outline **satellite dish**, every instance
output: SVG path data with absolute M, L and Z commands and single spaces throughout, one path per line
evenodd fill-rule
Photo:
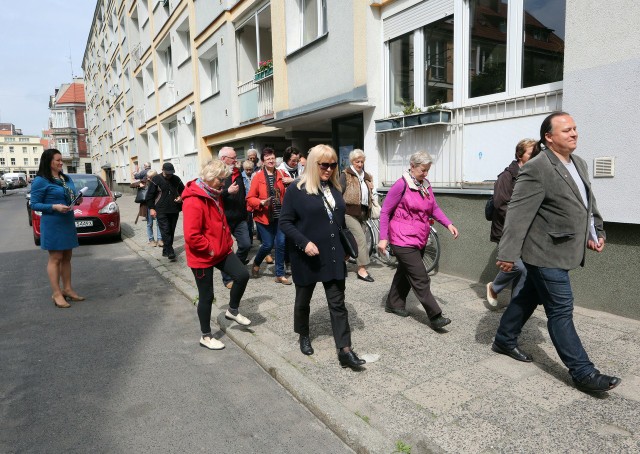
M 184 123 L 188 125 L 192 123 L 195 114 L 194 109 L 192 105 L 188 105 L 182 110 L 181 114 L 181 118 Z

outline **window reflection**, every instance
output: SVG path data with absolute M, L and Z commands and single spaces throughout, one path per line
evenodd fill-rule
M 414 86 L 414 67 L 413 60 L 414 54 L 413 37 L 413 33 L 409 33 L 393 40 L 389 41 L 390 81 L 390 111 L 395 112 L 402 111 L 404 104 L 408 104 L 413 100 Z
M 507 18 L 508 9 L 507 0 L 470 0 L 470 43 L 469 66 L 470 75 L 469 80 L 469 89 L 470 97 L 475 97 L 504 92 L 506 85 Z
M 453 43 L 454 24 L 453 15 L 424 27 L 425 53 L 425 106 L 440 104 L 453 101 L 453 59 L 454 41 Z
M 565 0 L 524 0 L 524 16 L 523 39 L 524 43 L 522 69 L 522 88 L 559 81 L 563 79 L 563 70 L 566 4 Z

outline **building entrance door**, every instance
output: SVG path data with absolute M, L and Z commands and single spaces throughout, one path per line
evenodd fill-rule
M 355 149 L 362 149 L 364 141 L 363 114 L 358 112 L 358 114 L 346 117 L 338 118 L 332 120 L 332 135 L 333 145 L 338 155 L 340 169 L 342 170 L 350 165 L 348 157 L 350 152 Z

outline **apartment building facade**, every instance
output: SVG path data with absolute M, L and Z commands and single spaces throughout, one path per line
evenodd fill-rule
M 350 150 L 363 147 L 367 156 L 366 166 L 380 191 L 389 187 L 407 167 L 410 154 L 427 149 L 435 158 L 429 177 L 442 205 L 462 230 L 464 240 L 452 242 L 444 234 L 441 270 L 479 281 L 491 279 L 495 271 L 495 252 L 482 219 L 482 208 L 497 175 L 511 162 L 515 145 L 521 138 L 538 136 L 541 120 L 553 110 L 570 109 L 582 131 L 579 153 L 589 161 L 596 195 L 603 194 L 599 206 L 616 240 L 608 252 L 615 260 L 640 262 L 638 245 L 627 232 L 640 233 L 640 204 L 628 188 L 632 186 L 634 127 L 616 130 L 621 113 L 625 125 L 636 115 L 630 91 L 639 84 L 637 33 L 630 21 L 640 6 L 630 0 L 617 0 L 605 6 L 594 0 L 363 0 L 202 1 L 197 0 L 98 0 L 84 60 L 89 135 L 94 166 L 118 184 L 128 184 L 137 165 L 149 160 L 157 170 L 162 162 L 171 161 L 183 179 L 196 177 L 199 167 L 224 145 L 235 147 L 241 159 L 249 148 L 274 147 L 279 152 L 291 144 L 305 150 L 318 143 L 332 143 L 344 164 Z M 598 256 L 589 258 L 598 265 L 578 274 L 590 306 L 640 318 L 639 304 L 620 294 L 611 305 L 598 277 L 607 263 Z M 612 97 L 609 85 L 623 88 Z
M 35 136 L 8 134 L 0 134 L 0 174 L 19 172 L 23 172 L 31 179 L 35 178 L 40 163 L 39 161 L 44 149 L 40 137 Z
M 87 142 L 87 131 L 85 123 L 85 114 L 86 106 L 85 102 L 84 83 L 82 79 L 75 79 L 70 83 L 62 84 L 59 88 L 55 89 L 54 94 L 50 96 L 49 105 L 50 114 L 49 119 L 49 129 L 45 132 L 48 143 L 52 148 L 56 148 L 61 152 L 66 172 L 71 173 L 93 173 L 91 162 L 88 155 Z

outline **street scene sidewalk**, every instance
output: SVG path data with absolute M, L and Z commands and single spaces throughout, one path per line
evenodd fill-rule
M 374 284 L 356 280 L 355 265 L 348 265 L 346 296 L 354 350 L 368 363 L 361 372 L 339 367 L 323 286 L 317 286 L 311 305 L 311 337 L 315 353 L 307 357 L 301 353 L 293 326 L 294 287 L 274 283 L 274 266 L 263 264 L 260 278 L 250 280 L 239 310 L 253 322 L 247 329 L 224 319 L 229 293 L 217 271 L 214 276 L 216 302 L 212 316 L 225 334 L 221 341 L 233 340 L 356 452 L 388 453 L 397 452 L 531 453 L 640 452 L 640 321 L 576 307 L 574 321 L 590 358 L 603 373 L 622 377 L 622 384 L 609 393 L 589 395 L 575 389 L 549 338 L 544 311 L 539 307 L 520 336 L 520 347 L 535 358 L 533 363 L 521 363 L 490 350 L 503 308 L 508 302 L 508 291 L 501 294 L 498 310 L 488 308 L 484 299 L 485 285 L 441 273 L 432 273 L 432 292 L 452 323 L 438 333 L 429 327 L 426 313 L 412 293 L 407 302 L 411 317 L 403 318 L 384 312 L 385 299 L 395 270 L 374 259 L 368 269 L 375 280 Z M 176 263 L 162 257 L 161 248 L 148 245 L 144 218 L 133 224 L 139 207 L 129 193 L 118 200 L 126 244 L 186 296 L 175 304 L 193 304 L 198 297 L 192 272 L 186 265 L 181 215 L 175 237 Z M 200 333 L 195 307 L 193 317 L 193 342 L 196 349 Z M 249 257 L 253 259 L 260 242 L 255 241 Z M 465 247 L 463 231 L 458 246 Z

